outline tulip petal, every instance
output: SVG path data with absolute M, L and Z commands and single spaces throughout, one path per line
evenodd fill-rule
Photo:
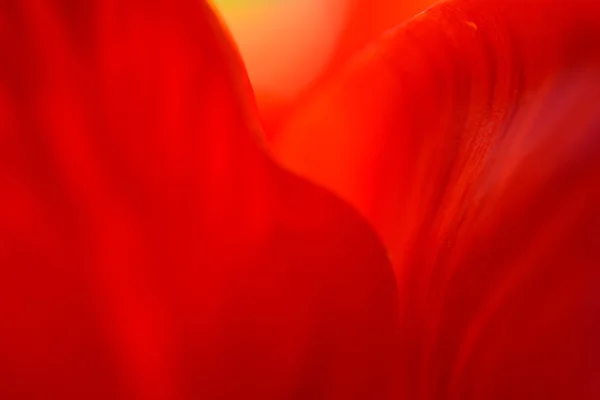
M 390 32 L 355 61 L 335 84 L 325 88 L 290 120 L 285 133 L 274 138 L 273 151 L 283 164 L 339 194 L 362 212 L 379 232 L 390 252 L 397 273 L 400 296 L 405 398 L 558 399 L 595 399 L 600 395 L 600 294 L 600 86 L 600 3 L 588 1 L 536 0 L 452 0 L 436 6 Z
M 205 1 L 79 0 L 23 1 L 0 4 L 0 199 L 0 399 L 223 399 L 384 398 L 395 358 L 393 348 L 398 313 L 395 280 L 385 251 L 368 225 L 348 206 L 330 194 L 280 169 L 263 151 L 251 93 L 239 56 Z

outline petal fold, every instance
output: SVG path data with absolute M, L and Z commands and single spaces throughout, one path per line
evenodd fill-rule
M 400 294 L 405 398 L 557 399 L 598 397 L 600 387 L 598 334 L 600 231 L 600 4 L 588 1 L 449 0 L 434 7 L 388 33 L 351 64 L 337 82 L 325 88 L 290 120 L 284 133 L 273 138 L 273 152 L 285 166 L 329 188 L 358 208 L 381 234 L 394 262 Z
M 264 152 L 251 91 L 239 57 L 216 17 L 203 0 L 22 1 L 0 4 L 0 270 L 0 399 L 267 399 L 296 398 L 385 398 L 389 389 L 397 315 L 397 296 L 392 270 L 383 248 L 371 228 L 348 206 L 334 196 L 280 169 Z

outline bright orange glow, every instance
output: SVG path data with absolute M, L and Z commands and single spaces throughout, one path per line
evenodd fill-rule
M 236 41 L 255 89 L 260 92 L 268 93 L 279 98 L 290 98 L 309 84 L 326 66 L 332 55 L 345 23 L 351 0 L 259 0 L 253 1 L 213 0 L 222 15 Z

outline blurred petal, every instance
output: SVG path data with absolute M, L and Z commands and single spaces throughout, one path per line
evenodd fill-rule
M 372 230 L 347 206 L 329 194 L 279 169 L 262 151 L 249 84 L 235 52 L 206 3 L 193 0 L 23 1 L 2 2 L 0 11 L 0 243 L 0 399 L 255 399 L 384 398 L 390 384 L 397 309 L 395 282 L 385 253 Z
M 357 207 L 374 224 L 390 251 L 398 276 L 403 334 L 406 398 L 557 399 L 594 399 L 600 396 L 600 240 L 600 19 L 600 3 L 583 0 L 498 0 L 480 1 L 458 0 L 445 2 L 392 31 L 352 65 L 336 83 L 324 89 L 308 106 L 298 111 L 284 135 L 277 138 L 272 149 L 283 164 L 331 189 Z

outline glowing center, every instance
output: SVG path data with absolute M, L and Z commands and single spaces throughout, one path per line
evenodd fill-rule
M 236 41 L 246 65 L 251 81 L 258 92 L 269 93 L 279 97 L 291 97 L 308 84 L 326 65 L 334 49 L 344 24 L 350 0 L 212 0 L 222 15 Z

